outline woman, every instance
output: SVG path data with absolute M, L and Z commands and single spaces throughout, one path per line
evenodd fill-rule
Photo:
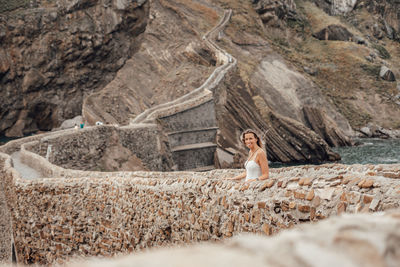
M 245 182 L 250 182 L 255 181 L 264 180 L 269 178 L 269 169 L 268 162 L 265 151 L 261 147 L 261 142 L 260 138 L 254 130 L 248 129 L 242 133 L 241 139 L 244 144 L 250 149 L 248 158 L 244 165 L 246 169 L 244 173 L 232 178 L 226 178 L 229 180 L 240 180 L 245 178 Z

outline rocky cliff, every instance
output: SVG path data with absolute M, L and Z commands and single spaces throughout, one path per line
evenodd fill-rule
M 271 45 L 303 75 L 313 81 L 328 102 L 334 105 L 339 112 L 347 119 L 354 130 L 358 130 L 367 125 L 378 125 L 385 128 L 399 128 L 400 102 L 400 92 L 397 80 L 399 76 L 399 44 L 398 33 L 400 18 L 398 12 L 400 4 L 396 1 L 373 1 L 341 0 L 337 1 L 319 0 L 312 1 L 296 1 L 294 9 L 291 1 L 278 1 L 282 7 L 277 10 L 287 10 L 287 16 L 280 15 L 283 19 L 264 22 L 264 28 Z M 254 6 L 259 13 L 259 3 Z M 270 1 L 258 1 L 266 4 Z
M 396 81 L 400 64 L 397 38 L 398 28 L 397 1 L 303 1 L 283 0 L 235 1 L 229 0 L 207 1 L 164 0 L 144 1 L 78 0 L 74 1 L 33 1 L 30 8 L 12 10 L 9 6 L 2 8 L 0 30 L 1 45 L 0 54 L 0 75 L 3 99 L 0 109 L 0 132 L 11 137 L 57 127 L 64 120 L 82 114 L 87 123 L 92 124 L 99 120 L 108 123 L 127 124 L 129 120 L 152 106 L 174 99 L 199 87 L 220 63 L 214 53 L 203 40 L 203 35 L 214 26 L 225 9 L 233 9 L 233 15 L 225 30 L 219 32 L 216 43 L 239 61 L 237 67 L 215 92 L 217 115 L 220 129 L 219 144 L 222 148 L 241 153 L 245 151 L 238 140 L 239 131 L 251 126 L 264 133 L 270 160 L 305 162 L 339 159 L 338 155 L 330 151 L 329 146 L 350 145 L 349 136 L 366 125 L 375 125 L 393 129 L 400 127 L 400 95 Z M 332 40 L 332 33 L 349 32 L 346 38 L 339 37 Z
M 144 1 L 117 1 L 99 0 L 65 1 L 38 1 L 32 8 L 17 8 L 24 5 L 26 1 L 15 1 L 1 2 L 2 10 L 16 8 L 11 11 L 2 12 L 0 18 L 0 81 L 2 102 L 0 106 L 0 132 L 8 136 L 19 136 L 39 131 L 47 131 L 59 126 L 61 122 L 81 114 L 82 103 L 85 96 L 97 91 L 113 80 L 116 72 L 137 49 L 141 42 L 135 37 L 145 30 L 148 14 L 148 3 Z

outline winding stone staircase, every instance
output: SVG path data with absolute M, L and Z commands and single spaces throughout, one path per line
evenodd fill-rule
M 204 171 L 214 169 L 214 160 L 217 147 L 216 142 L 216 136 L 218 128 L 215 112 L 213 92 L 225 75 L 236 63 L 236 59 L 226 52 L 218 47 L 213 41 L 229 20 L 232 14 L 232 10 L 227 10 L 218 24 L 206 34 L 202 38 L 215 54 L 220 65 L 214 71 L 200 87 L 181 97 L 172 101 L 148 109 L 131 120 L 130 125 L 145 123 L 156 123 L 162 127 L 163 131 L 168 138 L 169 147 L 174 163 L 173 170 L 181 170 Z

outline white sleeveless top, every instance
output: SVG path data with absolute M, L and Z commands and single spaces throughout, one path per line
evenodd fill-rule
M 245 163 L 246 174 L 246 178 L 245 181 L 252 179 L 255 179 L 261 176 L 262 174 L 261 167 L 253 160 L 247 160 Z M 257 154 L 258 153 L 254 154 L 257 155 Z M 253 154 L 252 157 L 254 156 Z

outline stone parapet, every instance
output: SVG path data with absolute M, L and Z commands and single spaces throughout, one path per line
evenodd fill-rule
M 109 259 L 71 262 L 65 266 L 94 267 L 111 267 L 146 266 L 150 267 L 169 266 L 185 266 L 200 267 L 213 266 L 226 267 L 259 266 L 271 267 L 276 266 L 299 267 L 342 266 L 364 267 L 369 266 L 378 266 L 397 267 L 400 260 L 400 247 L 396 238 L 400 235 L 400 209 L 378 214 L 363 214 L 338 216 L 316 224 L 304 224 L 292 230 L 286 231 L 279 235 L 270 238 L 257 235 L 248 234 L 239 236 L 220 244 L 204 244 L 179 248 L 174 248 L 154 250 L 139 254 L 132 254 L 128 256 Z
M 11 160 L 9 156 L 2 153 L 0 153 L 0 214 L 0 263 L 11 263 L 12 257 L 12 252 L 11 248 L 12 240 L 12 224 L 9 206 L 6 195 L 4 189 L 4 178 L 6 174 L 6 170 L 11 171 Z
M 283 229 L 290 228 L 302 222 L 320 220 L 337 214 L 379 211 L 400 207 L 400 165 L 359 165 L 349 166 L 337 164 L 327 164 L 319 166 L 307 166 L 276 169 L 271 169 L 271 179 L 248 184 L 231 182 L 222 178 L 238 174 L 242 170 L 218 170 L 202 173 L 181 172 L 167 173 L 154 172 L 102 173 L 103 179 L 94 178 L 98 173 L 86 172 L 87 177 L 55 179 L 44 178 L 33 181 L 22 180 L 10 165 L 5 167 L 3 180 L 8 203 L 12 208 L 14 238 L 18 261 L 22 263 L 33 263 L 48 264 L 65 261 L 71 257 L 88 256 L 109 256 L 119 253 L 127 253 L 147 248 L 211 240 L 219 240 L 236 235 L 242 232 L 250 232 L 271 235 Z
M 160 150 L 162 150 L 162 145 L 160 141 L 160 134 L 157 126 L 153 124 L 144 125 L 140 125 L 125 127 L 101 126 L 91 127 L 45 136 L 32 142 L 21 144 L 21 154 L 22 160 L 34 169 L 41 168 L 42 173 L 47 177 L 54 176 L 59 177 L 60 170 L 57 166 L 69 169 L 74 169 L 78 171 L 87 170 L 101 170 L 101 160 L 109 147 L 117 145 L 129 150 L 131 154 L 140 159 L 149 170 L 156 170 L 160 171 L 164 170 Z M 31 154 L 33 153 L 37 154 L 37 156 Z

